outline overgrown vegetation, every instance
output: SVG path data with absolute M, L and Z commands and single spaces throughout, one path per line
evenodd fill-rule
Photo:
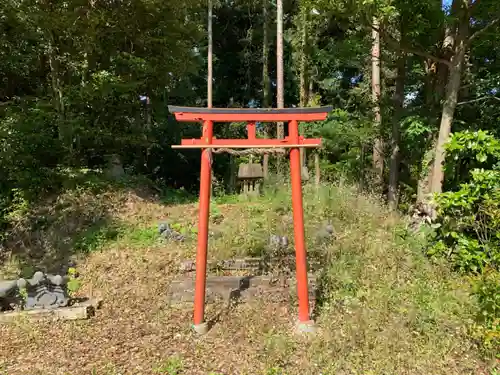
M 258 373 L 404 373 L 470 373 L 479 366 L 479 346 L 483 360 L 498 358 L 500 351 L 500 137 L 498 107 L 500 87 L 500 2 L 496 0 L 384 0 L 370 1 L 284 0 L 285 106 L 334 106 L 327 121 L 301 126 L 303 135 L 323 138 L 324 147 L 319 151 L 322 187 L 317 191 L 306 185 L 305 205 L 310 256 L 324 264 L 318 318 L 326 332 L 300 355 L 300 343 L 265 322 L 256 323 L 242 336 L 251 341 L 260 334 L 267 338 L 264 346 L 245 353 L 258 364 Z M 73 284 L 75 294 L 95 283 L 106 289 L 112 302 L 130 296 L 133 308 L 123 313 L 128 318 L 139 311 L 146 327 L 154 326 L 141 306 L 163 295 L 165 286 L 150 285 L 173 275 L 172 264 L 180 256 L 193 257 L 197 229 L 195 205 L 199 179 L 200 152 L 170 149 L 182 139 L 200 136 L 199 126 L 174 122 L 166 105 L 206 106 L 206 1 L 130 0 L 117 5 L 103 1 L 50 1 L 2 0 L 0 10 L 0 277 L 29 276 L 38 268 L 47 272 L 73 272 L 82 265 L 94 279 Z M 214 73 L 213 104 L 217 107 L 276 107 L 277 74 L 275 1 L 266 0 L 213 1 Z M 289 194 L 283 187 L 287 180 L 275 184 L 275 160 L 271 157 L 265 196 L 242 201 L 235 194 L 235 166 L 250 159 L 217 154 L 214 158 L 213 201 L 211 208 L 211 252 L 217 259 L 238 255 L 266 255 L 269 233 L 292 234 Z M 335 226 L 337 241 L 320 245 L 313 234 L 325 219 Z M 163 353 L 157 364 L 162 371 L 177 372 L 189 368 L 189 360 L 175 366 L 175 353 Z M 159 238 L 157 224 L 165 220 L 187 240 L 182 244 Z M 215 136 L 222 138 L 246 136 L 244 123 L 215 126 Z M 430 221 L 417 235 L 406 228 L 404 215 L 415 212 Z M 138 283 L 149 300 L 119 286 L 114 291 L 100 271 L 118 283 Z M 258 137 L 275 137 L 274 125 L 258 127 Z M 75 325 L 74 330 L 102 340 L 101 332 Z M 120 364 L 103 364 L 95 370 L 118 374 Z M 313 176 L 314 152 L 307 152 L 304 160 Z M 44 334 L 17 327 L 33 339 Z M 207 371 L 229 372 L 226 368 L 206 366 Z M 291 363 L 291 356 L 298 355 L 305 363 Z M 158 305 L 155 314 L 171 315 Z M 59 327 L 62 340 L 67 328 Z
M 438 209 L 438 216 L 433 226 L 436 230 L 434 243 L 428 251 L 429 255 L 445 257 L 451 262 L 452 267 L 464 272 L 473 274 L 474 293 L 480 302 L 479 321 L 485 325 L 479 329 L 486 347 L 497 351 L 500 346 L 500 190 L 500 143 L 496 138 L 485 132 L 470 132 L 455 133 L 448 145 L 449 160 L 447 169 L 455 175 L 457 180 L 464 181 L 457 189 L 439 194 L 436 198 Z
M 197 237 L 188 235 L 196 223 L 196 203 L 166 206 L 158 199 L 144 199 L 129 191 L 117 190 L 106 198 L 114 207 L 114 220 L 106 225 L 119 235 L 111 237 L 97 236 L 89 230 L 88 242 L 93 244 L 78 261 L 79 293 L 84 295 L 91 290 L 102 291 L 105 305 L 91 322 L 78 324 L 31 324 L 0 328 L 1 336 L 10 338 L 11 346 L 2 348 L 1 356 L 8 370 L 19 354 L 25 358 L 23 370 L 29 373 L 35 357 L 43 362 L 44 371 L 65 367 L 70 374 L 93 373 L 100 374 L 136 373 L 191 374 L 292 374 L 391 373 L 422 371 L 435 374 L 463 374 L 491 368 L 491 364 L 483 362 L 475 337 L 482 340 L 487 336 L 485 319 L 480 319 L 481 310 L 494 307 L 486 297 L 472 298 L 470 284 L 444 262 L 430 262 L 425 255 L 426 241 L 408 231 L 404 218 L 387 208 L 374 197 L 356 192 L 348 184 L 317 188 L 306 184 L 304 189 L 306 229 L 310 260 L 322 262 L 315 317 L 321 330 L 317 337 L 307 339 L 293 334 L 296 301 L 293 292 L 287 303 L 272 303 L 266 300 L 241 304 L 229 309 L 226 305 L 209 305 L 206 318 L 218 320 L 207 339 L 197 340 L 190 331 L 191 305 L 181 308 L 170 306 L 165 292 L 171 279 L 179 277 L 177 269 L 181 259 L 193 259 Z M 229 196 L 215 197 L 213 204 L 223 219 L 211 225 L 210 257 L 226 259 L 231 256 L 268 255 L 267 240 L 270 234 L 287 235 L 293 243 L 289 186 L 269 188 L 263 197 L 244 200 Z M 157 229 L 158 223 L 166 221 L 188 234 L 184 242 L 162 239 Z M 318 242 L 317 235 L 326 221 L 333 224 L 336 237 L 334 241 Z M 51 350 L 72 347 L 73 356 L 53 358 Z M 53 345 L 49 348 L 42 339 L 48 331 Z M 39 338 L 30 346 L 25 344 L 34 337 Z M 495 350 L 492 341 L 486 353 Z M 488 288 L 496 286 L 489 281 Z M 18 353 L 11 357 L 10 350 Z

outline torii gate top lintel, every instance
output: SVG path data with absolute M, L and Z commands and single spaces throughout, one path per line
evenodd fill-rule
M 254 121 L 265 122 L 275 122 L 298 121 L 302 122 L 317 121 L 322 121 L 326 119 L 327 115 L 332 109 L 332 107 L 282 108 L 284 109 L 272 108 L 207 108 L 193 107 L 169 106 L 169 111 L 175 114 L 177 121 L 204 121 L 208 120 L 216 122 L 235 122 L 239 121 L 248 122 Z

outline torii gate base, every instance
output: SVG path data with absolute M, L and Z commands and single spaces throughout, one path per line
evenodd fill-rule
M 306 250 L 304 232 L 303 205 L 301 179 L 301 173 L 300 148 L 311 147 L 320 147 L 321 139 L 309 139 L 299 136 L 298 122 L 324 121 L 332 107 L 314 108 L 261 109 L 247 109 L 197 108 L 169 106 L 169 111 L 175 114 L 177 121 L 201 122 L 203 126 L 201 139 L 182 140 L 181 144 L 172 148 L 202 148 L 201 163 L 200 184 L 198 241 L 196 266 L 194 313 L 194 331 L 200 334 L 205 334 L 209 329 L 204 319 L 206 280 L 211 180 L 211 149 L 218 148 L 290 148 L 290 167 L 292 191 L 292 201 L 294 228 L 294 238 L 296 254 L 296 267 L 297 289 L 299 307 L 298 330 L 302 332 L 309 332 L 314 331 L 314 323 L 310 318 Z M 247 122 L 248 139 L 214 139 L 213 134 L 213 122 Z M 283 139 L 256 139 L 256 122 L 287 122 L 289 135 Z

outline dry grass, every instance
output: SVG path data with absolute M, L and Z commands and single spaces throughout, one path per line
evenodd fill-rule
M 306 190 L 305 205 L 310 254 L 324 262 L 319 305 L 316 312 L 320 332 L 314 338 L 298 337 L 293 332 L 296 314 L 295 304 L 271 304 L 265 301 L 242 304 L 228 310 L 226 306 L 209 306 L 207 316 L 220 318 L 206 337 L 196 337 L 191 331 L 191 306 L 176 309 L 168 306 L 166 293 L 169 283 L 176 275 L 179 260 L 194 257 L 197 208 L 195 204 L 168 206 L 123 190 L 107 195 L 86 197 L 100 201 L 92 207 L 98 207 L 107 224 L 87 231 L 80 231 L 79 241 L 71 241 L 89 252 L 78 257 L 78 269 L 83 276 L 81 294 L 98 290 L 106 302 L 95 318 L 83 322 L 33 323 L 21 321 L 11 326 L 0 326 L 0 369 L 9 375 L 150 374 L 290 374 L 312 375 L 327 374 L 436 374 L 489 374 L 474 345 L 467 337 L 466 327 L 475 307 L 463 282 L 440 265 L 431 265 L 423 256 L 417 240 L 405 237 L 401 219 L 388 211 L 371 198 L 358 195 L 346 187 L 331 187 L 320 191 Z M 210 227 L 215 237 L 210 246 L 210 255 L 215 258 L 262 252 L 269 233 L 287 234 L 293 239 L 288 192 L 284 189 L 257 200 L 241 203 L 233 199 L 218 203 L 214 214 L 223 215 L 223 221 Z M 157 221 L 168 221 L 183 229 L 192 240 L 181 243 L 159 242 L 156 233 Z M 330 219 L 334 225 L 339 239 L 326 247 L 314 244 L 314 234 L 323 221 Z M 25 260 L 18 250 L 9 263 L 11 270 L 18 271 Z M 86 206 L 81 194 L 72 198 L 75 205 Z M 107 236 L 109 226 L 113 227 L 113 236 Z

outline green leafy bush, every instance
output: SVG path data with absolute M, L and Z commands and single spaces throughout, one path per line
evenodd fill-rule
M 480 272 L 487 267 L 497 268 L 500 264 L 500 171 L 494 170 L 473 170 L 471 181 L 462 185 L 459 191 L 439 194 L 436 198 L 438 216 L 435 225 L 436 229 L 437 241 L 429 251 L 430 255 L 447 256 L 458 269 L 465 271 Z
M 433 225 L 435 229 L 435 242 L 428 251 L 429 255 L 447 257 L 453 266 L 462 271 L 477 274 L 473 278 L 473 293 L 477 298 L 479 307 L 477 323 L 473 327 L 473 335 L 481 340 L 485 349 L 498 352 L 500 345 L 500 180 L 500 142 L 486 132 L 466 132 L 454 134 L 447 146 L 448 158 L 446 168 L 448 178 L 453 182 L 463 181 L 457 189 L 439 194 L 435 198 L 437 209 L 437 219 Z
M 500 359 L 500 330 L 500 272 L 493 270 L 489 270 L 474 281 L 473 293 L 477 297 L 480 308 L 478 319 L 479 324 L 475 328 L 475 335 L 479 337 L 486 349 L 496 351 L 495 355 Z
M 469 272 L 480 273 L 487 267 L 499 269 L 500 261 L 500 168 L 498 168 L 500 159 L 500 142 L 488 133 L 483 131 L 470 132 L 466 131 L 454 134 L 447 146 L 447 175 L 451 172 L 457 181 L 464 181 L 454 190 L 439 194 L 435 198 L 437 209 L 437 219 L 434 225 L 436 229 L 436 242 L 429 251 L 430 256 L 447 256 L 458 269 Z M 468 177 L 463 177 L 464 171 L 468 173 Z
M 446 146 L 447 156 L 445 167 L 446 173 L 446 190 L 455 190 L 462 183 L 470 182 L 472 177 L 470 171 L 480 168 L 487 170 L 491 170 L 498 166 L 500 159 L 500 141 L 487 131 L 463 131 L 454 134 Z

